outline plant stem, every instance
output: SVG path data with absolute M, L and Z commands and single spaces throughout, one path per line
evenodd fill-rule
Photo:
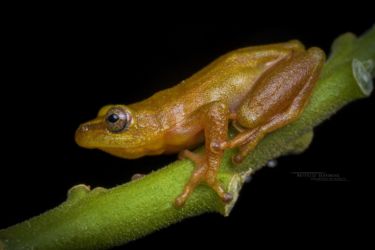
M 324 67 L 322 75 L 304 112 L 299 120 L 269 135 L 258 145 L 256 149 L 240 166 L 233 168 L 230 158 L 236 150 L 229 150 L 225 152 L 219 176 L 220 180 L 228 190 L 234 194 L 234 200 L 229 204 L 223 204 L 217 197 L 215 193 L 205 186 L 200 186 L 192 195 L 184 207 L 177 209 L 173 206 L 173 201 L 181 192 L 193 169 L 193 163 L 187 160 L 177 161 L 142 178 L 111 189 L 97 188 L 90 190 L 86 185 L 79 185 L 69 189 L 67 201 L 55 208 L 40 215 L 23 222 L 0 231 L 0 249 L 105 249 L 134 240 L 187 218 L 209 212 L 218 212 L 224 215 L 229 215 L 231 209 L 234 205 L 239 192 L 246 178 L 256 170 L 264 166 L 266 162 L 279 156 L 292 152 L 298 153 L 307 148 L 312 139 L 312 131 L 314 127 L 351 101 L 368 96 L 372 89 L 372 78 L 374 74 L 375 50 L 375 26 L 359 38 L 349 33 L 342 35 L 333 43 L 331 56 Z

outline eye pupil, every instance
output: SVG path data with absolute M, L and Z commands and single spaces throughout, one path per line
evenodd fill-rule
M 119 120 L 119 116 L 116 114 L 112 114 L 108 116 L 107 119 L 108 122 L 113 123 L 117 122 Z

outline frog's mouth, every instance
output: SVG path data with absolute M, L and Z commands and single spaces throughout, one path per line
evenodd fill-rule
M 131 159 L 139 158 L 146 155 L 155 155 L 163 153 L 160 148 L 147 147 L 143 144 L 137 145 L 131 145 L 131 143 L 127 143 L 125 147 L 117 146 L 113 146 L 118 144 L 115 139 L 113 134 L 108 132 L 104 123 L 102 122 L 90 122 L 80 125 L 75 134 L 75 140 L 77 144 L 81 147 L 89 149 L 98 149 L 108 153 L 122 158 Z
M 97 148 L 96 143 L 96 135 L 94 134 L 97 134 L 104 129 L 105 129 L 105 125 L 103 123 L 99 122 L 90 122 L 82 124 L 81 124 L 76 131 L 75 136 L 75 140 L 78 145 L 82 147 L 90 149 Z

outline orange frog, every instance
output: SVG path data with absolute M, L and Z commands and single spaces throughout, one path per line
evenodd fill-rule
M 83 124 L 77 129 L 75 137 L 77 143 L 84 148 L 97 148 L 116 156 L 129 159 L 141 157 L 145 155 L 155 155 L 180 152 L 180 156 L 190 158 L 195 164 L 195 169 L 184 189 L 175 202 L 175 206 L 182 206 L 196 186 L 203 183 L 212 188 L 224 202 L 229 202 L 232 198 L 231 194 L 225 192 L 217 178 L 217 174 L 224 150 L 230 148 L 238 148 L 238 154 L 234 156 L 233 161 L 238 164 L 250 153 L 264 136 L 296 120 L 304 109 L 320 74 L 325 58 L 324 51 L 315 47 L 305 50 L 303 45 L 295 40 L 284 43 L 250 47 L 236 50 L 222 56 L 186 80 L 171 88 L 161 91 L 142 101 L 128 105 L 107 105 L 100 110 L 96 118 Z M 238 132 L 234 139 L 228 139 L 228 124 L 231 120 Z M 188 151 L 203 142 L 205 143 L 205 153 L 198 154 Z

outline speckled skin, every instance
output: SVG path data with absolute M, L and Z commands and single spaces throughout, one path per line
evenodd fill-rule
M 161 91 L 142 101 L 129 105 L 107 105 L 100 110 L 97 118 L 81 125 L 76 131 L 76 140 L 79 145 L 88 148 L 97 148 L 114 155 L 125 158 L 136 158 L 146 155 L 181 152 L 180 156 L 189 158 L 195 162 L 196 168 L 183 192 L 176 200 L 176 206 L 182 206 L 197 185 L 204 182 L 215 190 L 224 201 L 229 201 L 232 196 L 223 190 L 216 177 L 224 150 L 228 148 L 239 147 L 239 152 L 232 160 L 239 162 L 254 149 L 257 144 L 265 135 L 294 121 L 299 117 L 318 78 L 325 59 L 325 53 L 318 48 L 310 48 L 307 52 L 298 40 L 284 43 L 251 47 L 233 51 L 220 57 L 203 69 L 174 87 Z M 105 119 L 113 107 L 120 108 L 131 118 L 126 129 L 115 133 L 108 129 Z M 185 149 L 195 146 L 205 141 L 205 154 L 199 156 Z M 239 132 L 235 138 L 228 140 L 227 136 L 228 124 L 231 119 Z

